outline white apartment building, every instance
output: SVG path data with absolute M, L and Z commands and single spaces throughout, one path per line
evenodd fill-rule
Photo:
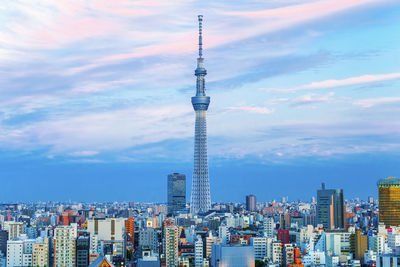
M 54 267 L 74 267 L 75 265 L 76 244 L 77 232 L 77 224 L 72 224 L 69 226 L 57 226 L 54 231 Z
M 195 244 L 195 267 L 203 267 L 203 243 L 202 239 L 200 235 L 198 235 Z
M 254 255 L 256 260 L 264 260 L 267 256 L 267 238 L 265 237 L 252 237 L 250 243 L 251 241 L 251 244 L 254 248 Z

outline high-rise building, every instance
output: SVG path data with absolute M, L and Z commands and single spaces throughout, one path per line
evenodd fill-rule
M 43 242 L 37 242 L 33 244 L 32 251 L 32 266 L 46 267 L 49 266 L 49 239 L 45 238 L 40 240 Z
M 199 234 L 195 243 L 195 267 L 203 267 L 203 258 L 204 260 L 203 251 L 203 243 L 202 238 Z
M 13 240 L 25 233 L 25 226 L 23 222 L 7 221 L 4 224 L 4 229 L 8 231 L 8 240 Z
M 164 248 L 166 260 L 166 266 L 178 266 L 178 248 L 179 232 L 179 228 L 176 226 L 168 226 L 164 228 L 165 234 L 165 248 Z
M 157 233 L 155 229 L 151 228 L 142 228 L 139 232 L 139 246 L 144 247 L 149 247 L 150 250 L 154 253 L 159 253 L 158 246 L 158 242 Z
M 246 210 L 251 211 L 256 211 L 256 196 L 254 195 L 247 195 L 246 198 Z
M 261 260 L 263 261 L 267 256 L 267 238 L 265 237 L 252 237 L 251 240 L 251 244 L 254 248 L 255 260 Z
M 128 241 L 127 244 L 129 247 L 130 245 L 132 252 L 134 247 L 134 242 L 135 224 L 135 218 L 131 217 L 127 217 L 129 218 L 125 221 L 125 229 L 127 241 Z
M 0 255 L 1 253 L 4 257 L 6 254 L 7 248 L 8 232 L 4 230 L 0 230 Z
M 204 59 L 202 56 L 202 23 L 203 15 L 198 15 L 199 25 L 199 56 L 197 59 L 197 67 L 195 71 L 195 74 L 197 78 L 196 85 L 196 96 L 192 97 L 191 101 L 196 115 L 195 123 L 194 166 L 192 183 L 191 202 L 190 209 L 192 214 L 203 213 L 209 211 L 211 207 L 210 186 L 208 169 L 207 132 L 206 116 L 211 97 L 205 95 L 205 76 L 207 73 L 204 67 Z
M 396 226 L 400 225 L 400 178 L 388 177 L 390 178 L 378 180 L 377 186 L 378 184 L 379 202 L 379 222 L 384 223 L 386 227 L 392 226 Z
M 76 255 L 76 246 L 77 230 L 77 226 L 74 222 L 69 226 L 59 226 L 55 228 L 54 233 L 54 266 L 57 267 L 65 266 L 66 267 L 75 267 Z
M 367 235 L 362 235 L 360 230 L 358 229 L 354 232 L 356 233 L 351 234 L 350 239 L 350 249 L 353 255 L 353 258 L 358 260 L 363 258 L 364 256 L 365 251 L 368 249 L 368 239 Z
M 264 236 L 268 238 L 272 238 L 274 237 L 274 233 L 275 225 L 273 217 L 265 217 L 263 221 L 264 225 Z
M 7 262 L 6 266 L 8 267 L 27 266 L 32 266 L 32 253 L 33 245 L 35 242 L 35 240 L 27 239 L 21 240 L 23 239 L 18 239 L 20 240 L 8 240 L 7 243 Z
M 184 174 L 174 173 L 169 175 L 168 176 L 168 188 L 167 192 L 168 208 L 168 213 L 175 214 L 184 210 L 186 206 L 186 177 Z
M 252 246 L 232 245 L 220 245 L 222 244 L 217 245 L 213 244 L 212 249 L 211 266 L 218 266 L 241 267 L 254 267 L 255 262 L 254 255 L 254 249 Z
M 230 232 L 229 227 L 225 225 L 220 225 L 218 229 L 218 236 L 221 240 L 222 244 L 228 244 L 230 240 Z
M 90 236 L 88 235 L 81 235 L 77 238 L 76 245 L 76 267 L 84 267 L 89 266 L 90 246 Z
M 325 229 L 341 229 L 345 227 L 344 216 L 344 206 L 343 189 L 325 189 L 325 185 L 326 184 L 322 183 L 322 189 L 317 191 L 317 211 L 316 209 L 317 217 L 317 224 L 322 224 Z

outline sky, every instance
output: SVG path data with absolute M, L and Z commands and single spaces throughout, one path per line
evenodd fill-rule
M 346 199 L 358 197 L 377 196 L 376 180 L 390 176 L 400 176 L 400 90 L 400 2 L 395 0 L 313 0 L 229 1 L 101 0 L 93 1 L 73 0 L 3 0 L 0 11 L 0 202 L 67 200 L 78 201 L 117 201 L 166 202 L 167 173 L 182 172 L 187 175 L 187 200 L 190 196 L 193 162 L 194 111 L 189 98 L 195 94 L 195 70 L 197 54 L 197 14 L 203 14 L 203 36 L 207 94 L 211 97 L 207 120 L 209 161 L 212 201 L 244 201 L 246 194 L 256 194 L 258 201 L 280 200 L 284 196 L 292 200 L 310 200 L 323 181 L 330 188 L 342 188 Z

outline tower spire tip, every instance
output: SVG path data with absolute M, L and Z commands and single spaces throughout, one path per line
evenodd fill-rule
M 198 15 L 199 29 L 199 56 L 201 59 L 202 55 L 202 27 L 203 15 Z

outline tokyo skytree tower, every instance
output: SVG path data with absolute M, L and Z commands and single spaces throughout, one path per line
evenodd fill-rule
M 204 60 L 202 56 L 202 25 L 203 15 L 198 15 L 199 27 L 199 56 L 197 59 L 197 67 L 195 71 L 195 76 L 197 77 L 196 84 L 196 96 L 192 97 L 191 100 L 195 113 L 195 128 L 194 161 L 194 166 L 192 184 L 191 200 L 190 209 L 192 214 L 205 213 L 211 209 L 210 186 L 208 168 L 207 143 L 206 114 L 210 101 L 210 97 L 205 95 L 205 76 L 207 73 L 204 67 Z

